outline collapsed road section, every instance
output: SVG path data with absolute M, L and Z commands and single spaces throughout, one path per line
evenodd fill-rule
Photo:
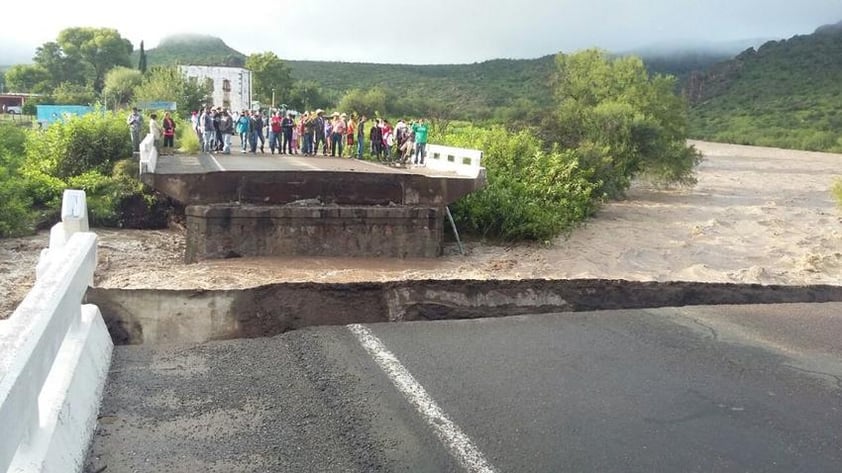
M 422 280 L 349 283 L 280 283 L 238 290 L 179 290 L 90 288 L 86 296 L 87 302 L 99 306 L 115 344 L 199 343 L 211 340 L 264 337 L 310 326 L 400 321 L 460 319 L 529 314 L 599 310 L 734 304 L 813 303 L 842 301 L 842 287 L 825 285 L 803 286 L 774 286 L 721 283 L 675 282 L 638 282 L 618 280 Z

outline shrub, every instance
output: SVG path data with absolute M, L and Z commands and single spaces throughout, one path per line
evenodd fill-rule
M 686 146 L 687 128 L 687 105 L 675 92 L 675 78 L 657 75 L 651 78 L 641 60 L 634 57 L 609 59 L 606 54 L 593 49 L 568 56 L 561 54 L 556 57 L 555 93 L 558 102 L 555 112 L 543 122 L 544 139 L 549 147 L 557 145 L 577 151 L 582 165 L 594 171 L 592 182 L 598 185 L 598 194 L 611 198 L 621 198 L 635 177 L 645 175 L 662 184 L 695 184 L 693 173 L 702 156 L 694 148 Z
M 194 154 L 200 152 L 201 146 L 197 134 L 193 129 L 190 120 L 186 120 L 178 118 L 176 120 L 176 144 L 180 152 L 188 154 Z
M 1 123 L 0 128 L 0 237 L 5 237 L 17 235 L 29 232 L 32 228 L 33 212 L 31 211 L 32 201 L 27 192 L 26 186 L 21 177 L 21 171 L 27 131 L 13 124 Z
M 53 124 L 45 130 L 29 135 L 26 144 L 27 165 L 33 169 L 39 170 L 51 176 L 63 179 L 83 174 L 89 171 L 95 171 L 104 175 L 110 174 L 114 162 L 132 155 L 131 144 L 124 117 L 114 113 L 98 110 L 93 113 L 82 116 L 70 117 L 63 122 Z
M 27 196 L 25 187 L 14 170 L 0 164 L 0 237 L 6 237 L 20 235 L 31 231 L 32 225 L 31 199 Z M 3 161 L 2 157 L 8 153 L 0 152 L 0 161 Z
M 453 207 L 454 218 L 463 229 L 489 237 L 505 240 L 546 240 L 572 228 L 591 214 L 597 205 L 594 195 L 595 184 L 589 181 L 590 172 L 579 165 L 579 158 L 574 151 L 553 150 L 548 152 L 541 149 L 539 140 L 529 131 L 510 132 L 500 127 L 485 129 L 469 126 L 451 126 L 447 134 L 436 137 L 436 141 L 453 146 L 483 149 L 484 153 L 483 163 L 487 170 L 488 186 L 459 200 Z
M 115 208 L 115 201 L 119 193 L 119 187 L 116 181 L 107 176 L 102 174 L 95 170 L 91 170 L 77 176 L 74 176 L 68 179 L 68 188 L 80 189 L 86 192 L 89 217 L 91 226 L 104 226 L 109 227 L 117 226 L 118 218 Z

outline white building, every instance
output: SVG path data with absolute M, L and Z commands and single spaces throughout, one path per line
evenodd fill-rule
M 210 88 L 213 100 L 212 106 L 221 106 L 231 110 L 237 110 L 250 109 L 252 94 L 252 71 L 241 67 L 223 66 L 211 66 L 183 65 L 179 67 L 182 73 L 189 78 L 195 78 L 201 83 L 207 84 Z

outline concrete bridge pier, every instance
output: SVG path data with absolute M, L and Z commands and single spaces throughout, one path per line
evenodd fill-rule
M 302 206 L 285 205 L 213 204 L 188 206 L 186 210 L 187 232 L 186 262 L 190 263 L 202 260 L 248 256 L 301 256 L 356 257 L 368 256 L 406 258 L 433 258 L 441 254 L 444 215 L 443 208 L 411 206 L 313 205 Z
M 185 259 L 189 263 L 208 259 L 269 256 L 416 257 L 436 257 L 441 254 L 445 206 L 485 185 L 485 169 L 480 166 L 481 151 L 430 145 L 426 167 L 414 169 L 397 168 L 359 160 L 289 156 L 279 157 L 216 155 L 179 156 L 158 160 L 141 158 L 141 180 L 186 206 L 187 244 Z

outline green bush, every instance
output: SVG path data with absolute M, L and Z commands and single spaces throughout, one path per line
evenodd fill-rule
M 27 130 L 15 125 L 14 123 L 0 122 L 0 153 L 4 152 L 8 153 L 4 159 L 7 160 L 14 160 L 22 164 L 22 160 L 25 150 L 25 146 L 27 134 Z
M 557 75 L 555 81 L 557 108 L 544 122 L 542 132 L 547 145 L 576 150 L 583 166 L 593 171 L 592 182 L 598 185 L 597 193 L 608 198 L 621 198 L 635 177 L 648 176 L 652 181 L 662 184 L 695 184 L 693 173 L 702 156 L 694 148 L 686 146 L 687 128 L 687 106 L 683 99 L 676 95 L 675 78 L 657 75 L 650 77 L 642 61 L 634 57 L 611 59 L 604 53 L 596 50 L 588 50 L 569 56 L 561 54 L 557 56 Z
M 0 151 L 0 237 L 8 237 L 31 232 L 32 226 L 31 199 L 27 196 L 25 187 L 14 169 L 3 165 L 4 157 L 8 156 L 8 152 Z
M 26 154 L 28 166 L 60 179 L 64 179 L 91 171 L 96 171 L 104 175 L 110 174 L 113 165 L 116 161 L 132 156 L 131 144 L 128 129 L 125 123 L 125 117 L 114 113 L 99 110 L 83 116 L 70 117 L 66 121 L 53 124 L 46 129 L 29 135 L 26 144 Z
M 453 146 L 481 149 L 484 151 L 483 163 L 487 171 L 488 183 L 486 187 L 463 198 L 453 205 L 454 218 L 462 229 L 488 237 L 506 240 L 546 240 L 572 228 L 591 214 L 598 203 L 594 198 L 595 184 L 589 181 L 592 173 L 579 165 L 579 158 L 575 152 L 554 150 L 548 152 L 541 149 L 539 140 L 529 131 L 510 132 L 500 127 L 485 129 L 470 126 L 454 125 L 449 127 L 447 133 L 435 137 L 435 141 Z
M 116 210 L 116 201 L 119 197 L 121 190 L 117 181 L 94 170 L 91 170 L 77 176 L 70 177 L 67 182 L 69 188 L 82 190 L 86 192 L 88 211 L 91 226 L 97 226 L 112 227 L 117 226 L 119 220 Z
M 31 212 L 32 200 L 28 195 L 25 183 L 21 176 L 21 171 L 27 131 L 13 124 L 0 123 L 0 238 L 28 233 L 32 230 L 33 213 Z
M 201 146 L 198 136 L 194 130 L 193 130 L 191 121 L 178 118 L 176 120 L 176 131 L 175 144 L 180 152 L 188 154 L 194 154 L 200 152 Z

